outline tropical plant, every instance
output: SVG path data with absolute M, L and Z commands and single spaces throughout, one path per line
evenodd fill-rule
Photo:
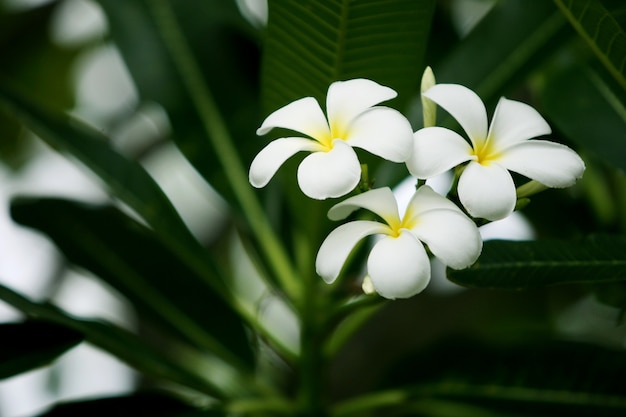
M 25 322 L 0 324 L 0 378 L 7 378 L 50 363 L 81 342 L 95 345 L 136 369 L 143 377 L 135 393 L 121 397 L 82 399 L 54 406 L 42 416 L 146 415 L 167 417 L 216 416 L 607 416 L 626 414 L 626 360 L 622 314 L 626 296 L 626 5 L 611 0 L 496 1 L 469 32 L 460 32 L 454 18 L 458 2 L 426 0 L 269 0 L 267 25 L 256 26 L 243 18 L 233 0 L 96 0 L 108 21 L 108 35 L 121 53 L 142 102 L 156 102 L 166 111 L 172 129 L 168 137 L 206 182 L 227 203 L 229 216 L 216 235 L 205 241 L 186 224 L 168 196 L 141 164 L 149 149 L 134 155 L 117 150 L 105 132 L 68 114 L 73 94 L 60 82 L 76 52 L 48 48 L 51 66 L 35 76 L 27 70 L 41 53 L 31 47 L 25 55 L 9 40 L 46 37 L 34 24 L 50 19 L 55 2 L 32 11 L 2 15 L 0 93 L 4 158 L 15 165 L 16 126 L 24 126 L 56 150 L 79 161 L 99 177 L 112 198 L 106 206 L 34 195 L 14 197 L 9 210 L 15 222 L 49 236 L 71 265 L 91 272 L 129 301 L 146 331 L 133 332 L 106 321 L 73 316 L 48 301 L 34 300 L 0 283 L 0 300 L 26 315 Z M 525 183 L 526 170 L 510 169 L 517 188 L 513 205 L 526 216 L 538 237 L 531 241 L 490 240 L 478 245 L 473 228 L 489 222 L 472 216 L 470 197 L 455 194 L 455 187 L 474 154 L 459 160 L 449 202 L 417 181 L 419 197 L 446 214 L 409 246 L 385 244 L 419 228 L 413 217 L 384 212 L 391 190 L 410 175 L 403 158 L 384 161 L 377 145 L 355 146 L 359 170 L 345 193 L 304 195 L 296 171 L 305 157 L 295 151 L 326 152 L 336 138 L 289 142 L 301 146 L 265 170 L 263 182 L 248 171 L 255 156 L 273 139 L 290 135 L 285 129 L 300 125 L 273 112 L 307 96 L 324 106 L 329 87 L 338 81 L 365 79 L 387 88 L 378 101 L 366 105 L 408 118 L 412 131 L 442 132 L 444 127 L 462 136 L 467 127 L 443 97 L 421 76 L 429 65 L 438 84 L 462 85 L 475 92 L 491 114 L 501 96 L 534 107 L 552 131 L 548 139 L 577 151 L 569 184 L 586 171 L 573 187 L 545 191 L 535 183 Z M 394 269 L 384 262 L 417 246 L 419 260 L 431 254 L 448 262 L 447 278 L 467 289 L 445 293 L 426 287 L 431 271 L 411 276 L 414 258 Z M 579 330 L 592 325 L 593 309 L 571 309 L 582 300 L 605 306 L 615 324 L 599 331 L 566 331 L 563 322 L 577 322 Z M 285 320 L 297 326 L 297 344 L 260 311 L 264 302 L 279 305 Z M 461 258 L 446 251 L 454 235 L 441 243 L 434 237 L 448 225 L 469 252 Z M 350 224 L 365 225 L 344 251 L 339 243 Z M 385 287 L 391 278 L 406 272 L 413 281 Z M 385 234 L 373 247 L 361 236 Z M 435 122 L 431 114 L 434 103 L 441 105 Z M 382 136 L 388 125 L 369 127 Z M 498 211 L 496 218 L 507 216 L 513 207 Z M 301 120 L 301 110 L 287 114 Z M 408 166 L 419 177 L 424 170 Z M 358 84 L 367 91 L 373 84 Z

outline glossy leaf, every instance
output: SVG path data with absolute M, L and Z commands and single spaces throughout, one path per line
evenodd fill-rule
M 435 2 L 431 0 L 371 0 L 351 2 L 337 0 L 322 2 L 309 0 L 299 2 L 269 1 L 269 20 L 265 41 L 262 74 L 262 95 L 264 112 L 268 113 L 298 98 L 312 96 L 318 99 L 323 107 L 328 87 L 333 81 L 364 77 L 395 89 L 399 95 L 396 104 L 399 109 L 403 108 L 409 98 L 416 92 L 423 68 L 422 63 Z
M 232 310 L 196 273 L 165 245 L 161 243 L 152 231 L 111 206 L 94 207 L 59 199 L 22 199 L 13 203 L 12 216 L 19 223 L 36 229 L 48 235 L 71 262 L 91 271 L 123 294 L 148 319 L 154 321 L 199 348 L 208 350 L 234 364 L 250 364 L 252 360 L 251 350 L 240 319 Z
M 572 25 L 605 67 L 613 76 L 622 87 L 626 91 L 626 33 L 614 17 L 599 0 L 554 0 Z
M 458 271 L 449 269 L 447 273 L 450 280 L 464 286 L 476 288 L 509 289 L 527 289 L 558 284 L 589 284 L 622 281 L 626 280 L 626 236 L 595 236 L 579 242 L 552 240 L 527 241 L 485 241 L 482 253 L 478 261 L 470 268 Z
M 600 158 L 605 162 L 614 167 L 626 172 L 626 159 L 622 156 L 626 155 L 626 104 L 610 83 L 601 78 L 598 73 L 589 68 L 574 68 L 557 72 L 548 81 L 542 95 L 542 100 L 546 114 L 565 136 L 579 146 Z
M 37 417 L 82 417 L 86 416 L 95 417 L 108 417 L 112 416 L 121 417 L 132 417 L 142 415 L 148 415 L 152 417 L 176 417 L 183 416 L 196 410 L 196 409 L 178 399 L 174 398 L 163 393 L 153 392 L 140 392 L 124 396 L 93 399 L 82 401 L 75 401 L 57 404 L 48 411 Z
M 48 364 L 81 342 L 83 338 L 81 333 L 61 325 L 35 321 L 29 321 L 21 323 L 0 323 L 0 379 L 7 378 Z
M 172 359 L 141 340 L 131 333 L 108 322 L 74 318 L 52 304 L 46 303 L 37 303 L 29 299 L 7 287 L 0 284 L 0 299 L 30 317 L 54 323 L 74 330 L 83 334 L 86 341 L 110 353 L 133 368 L 150 376 L 179 384 L 219 398 L 223 397 L 224 393 L 217 387 L 187 368 L 176 360 Z

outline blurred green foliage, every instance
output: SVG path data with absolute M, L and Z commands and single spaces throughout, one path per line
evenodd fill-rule
M 128 332 L 111 323 L 68 315 L 51 303 L 27 298 L 10 288 L 0 285 L 0 299 L 38 322 L 0 325 L 2 379 L 47 364 L 84 338 L 137 369 L 145 379 L 134 395 L 55 406 L 46 416 L 113 415 L 121 408 L 137 416 L 151 406 L 159 416 L 464 416 L 623 415 L 626 411 L 623 319 L 626 273 L 626 8 L 621 1 L 565 0 L 534 2 L 519 0 L 478 1 L 489 11 L 465 34 L 456 19 L 463 1 L 407 0 L 270 0 L 268 25 L 258 28 L 243 18 L 235 1 L 149 0 L 97 1 L 109 27 L 105 38 L 72 47 L 55 44 L 49 36 L 50 24 L 62 1 L 19 11 L 0 10 L 0 158 L 13 169 L 28 163 L 27 129 L 60 152 L 79 160 L 100 178 L 113 199 L 106 207 L 37 196 L 15 199 L 10 207 L 14 221 L 50 236 L 71 265 L 86 269 L 117 290 L 135 309 L 150 332 Z M 267 188 L 255 191 L 247 182 L 247 166 L 269 138 L 254 134 L 266 114 L 301 96 L 314 96 L 321 104 L 331 81 L 365 76 L 396 89 L 400 96 L 390 104 L 408 116 L 415 130 L 422 126 L 418 83 L 425 66 L 430 64 L 439 82 L 460 83 L 477 91 L 491 112 L 500 95 L 532 104 L 554 128 L 551 139 L 576 149 L 586 161 L 588 171 L 575 187 L 537 194 L 523 211 L 538 236 L 535 242 L 490 241 L 474 267 L 450 275 L 454 281 L 472 289 L 430 290 L 409 300 L 391 302 L 362 294 L 356 279 L 364 259 L 357 250 L 341 281 L 329 287 L 315 275 L 314 258 L 321 241 L 335 225 L 325 217 L 332 201 L 308 201 L 296 187 L 294 171 L 298 160 L 287 162 Z M 228 221 L 215 241 L 199 241 L 143 165 L 153 148 L 133 156 L 120 151 L 108 135 L 117 121 L 103 127 L 68 115 L 77 102 L 72 71 L 78 56 L 102 41 L 115 44 L 139 94 L 138 106 L 124 109 L 130 119 L 148 102 L 164 108 L 171 128 L 166 137 L 228 205 Z M 300 334 L 299 348 L 294 350 L 281 337 L 275 324 L 261 319 L 261 303 L 271 298 L 282 301 L 286 316 L 296 319 Z M 404 167 L 380 162 L 362 153 L 374 184 L 394 186 L 407 175 Z M 246 301 L 234 277 L 246 261 L 254 267 L 242 274 L 250 287 L 262 282 L 262 298 Z M 234 252 L 233 240 L 240 243 L 244 253 Z M 156 386 L 160 392 L 144 394 L 144 388 Z M 440 111 L 442 124 L 454 126 Z

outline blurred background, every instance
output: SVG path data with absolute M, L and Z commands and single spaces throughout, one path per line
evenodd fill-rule
M 163 188 L 200 240 L 211 241 L 227 218 L 227 207 L 216 192 L 208 186 L 168 140 L 170 116 L 158 103 L 141 100 L 119 52 L 108 37 L 108 25 L 104 14 L 97 3 L 87 0 L 42 1 L 30 0 L 0 0 L 0 75 L 36 93 L 38 101 L 55 108 L 64 109 L 107 134 L 117 149 L 141 162 Z M 9 200 L 20 195 L 64 196 L 87 202 L 106 202 L 109 198 L 97 179 L 75 161 L 58 154 L 27 131 L 12 116 L 0 111 L 0 281 L 36 300 L 49 298 L 70 312 L 83 316 L 104 318 L 127 328 L 138 326 L 132 310 L 115 292 L 81 271 L 68 268 L 54 246 L 44 237 L 14 224 L 9 215 Z M 0 417 L 24 417 L 36 414 L 55 401 L 130 392 L 138 381 L 133 371 L 109 356 L 82 343 L 53 366 L 0 382 Z M 624 325 L 617 321 L 619 311 L 586 297 L 568 304 L 555 322 L 564 334 L 604 338 L 612 345 L 624 345 Z M 393 340 L 407 332 L 385 325 L 387 317 L 407 317 L 430 314 L 437 318 L 439 329 L 463 326 L 475 327 L 477 323 L 458 323 L 459 316 L 446 314 L 436 298 L 421 298 L 421 303 L 399 302 L 385 312 L 370 329 L 379 329 L 363 337 L 371 350 L 384 349 L 394 344 L 408 348 L 417 341 Z M 497 2 L 492 0 L 453 0 L 446 2 L 456 36 L 464 37 Z M 520 214 L 483 229 L 485 238 L 530 239 L 536 232 Z M 348 375 L 367 357 L 357 345 L 350 345 L 338 360 L 342 365 L 335 368 L 335 382 L 340 388 L 343 375 Z M 237 1 L 238 9 L 252 27 L 261 28 L 267 20 L 267 6 L 264 0 Z M 544 307 L 545 294 L 527 293 L 523 295 L 506 293 L 499 300 L 513 311 Z M 445 281 L 441 269 L 429 292 L 434 294 L 457 294 L 461 289 Z M 488 299 L 483 295 L 468 291 L 457 311 L 479 305 Z M 0 303 L 0 323 L 20 318 L 14 310 Z M 290 323 L 285 337 L 295 342 L 297 329 Z M 274 314 L 268 310 L 268 319 L 284 319 L 279 308 Z M 252 59 L 258 66 L 258 45 L 251 46 Z M 350 394 L 350 389 L 340 390 L 338 396 Z M 382 339 L 387 346 L 378 346 Z

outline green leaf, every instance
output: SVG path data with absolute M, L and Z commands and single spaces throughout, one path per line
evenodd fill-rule
M 529 8 L 527 0 L 509 0 L 497 2 L 494 7 L 465 38 L 460 41 L 441 61 L 432 65 L 438 83 L 444 82 L 462 84 L 476 91 L 485 102 L 493 102 L 506 93 L 548 56 L 568 39 L 571 31 L 562 15 L 552 3 L 547 1 L 536 2 Z
M 542 101 L 546 114 L 550 119 L 567 138 L 612 166 L 626 172 L 626 159 L 622 156 L 626 154 L 626 106 L 622 98 L 616 93 L 618 90 L 601 78 L 599 74 L 589 68 L 572 68 L 554 73 L 548 80 L 542 94 Z
M 22 10 L 5 10 L 0 6 L 0 54 L 3 58 L 0 68 L 0 76 L 10 78 L 13 85 L 27 86 L 36 92 L 39 100 L 54 106 L 68 109 L 74 106 L 75 102 L 74 84 L 71 75 L 71 71 L 81 48 L 76 46 L 59 45 L 50 38 L 50 26 L 58 12 L 60 2 L 51 2 L 47 4 Z M 0 159 L 13 168 L 21 168 L 26 161 L 31 150 L 29 137 L 23 134 L 22 129 L 15 117 L 0 111 Z M 52 78 L 56 82 L 49 82 Z
M 199 63 L 206 52 L 211 60 L 210 65 L 216 66 L 215 58 L 219 58 L 218 66 L 227 65 L 228 60 L 222 60 L 223 53 L 241 50 L 233 45 L 217 43 L 222 49 L 215 51 L 211 46 L 205 51 L 205 44 L 215 45 L 220 38 L 213 38 L 215 28 L 206 28 L 205 23 L 212 27 L 213 19 L 203 20 L 205 15 L 215 16 L 215 10 L 221 10 L 225 3 L 234 8 L 232 3 L 218 1 L 202 2 L 207 8 L 204 15 L 195 3 L 188 3 L 187 16 L 184 29 L 179 22 L 183 20 L 176 14 L 181 3 L 165 0 L 151 0 L 142 2 L 103 3 L 121 35 L 119 41 L 129 61 L 135 63 L 135 77 L 141 79 L 147 61 L 154 63 L 161 73 L 154 74 L 149 70 L 147 83 L 143 79 L 137 83 L 147 87 L 143 94 L 159 94 L 164 85 L 172 85 L 176 100 L 165 102 L 171 117 L 176 114 L 180 115 L 173 138 L 181 150 L 201 174 L 227 198 L 239 206 L 249 221 L 248 226 L 256 238 L 284 291 L 294 299 L 299 297 L 299 282 L 282 245 L 268 221 L 249 183 L 244 161 L 251 161 L 255 147 L 245 146 L 248 140 L 255 137 L 253 133 L 256 128 L 255 117 L 241 113 L 246 95 L 238 95 L 237 89 L 256 79 L 256 74 L 252 74 L 246 79 L 224 79 L 220 77 L 208 82 Z M 195 52 L 186 35 L 189 19 L 200 24 L 202 52 Z M 225 69 L 224 74 L 239 74 L 240 69 L 252 66 L 239 64 Z M 138 62 L 131 46 L 139 41 L 140 55 L 150 53 Z M 224 96 L 219 101 L 213 90 L 223 92 Z M 233 107 L 223 106 L 225 96 Z M 217 183 L 212 181 L 216 176 L 223 181 Z M 122 4 L 129 6 L 125 13 Z M 211 40 L 204 41 L 208 34 Z M 254 109 L 258 108 L 254 99 Z M 135 27 L 139 30 L 127 30 Z
M 626 90 L 626 34 L 612 14 L 597 0 L 555 0 L 555 2 L 572 25 L 602 63 L 624 90 Z
M 434 399 L 460 402 L 493 412 L 497 415 L 528 416 L 621 416 L 626 412 L 626 390 L 622 382 L 626 375 L 626 356 L 623 351 L 579 343 L 555 341 L 509 345 L 482 345 L 466 339 L 459 339 L 436 345 L 431 349 L 414 354 L 400 361 L 395 371 L 390 374 L 388 380 L 394 387 L 405 385 L 404 393 L 406 398 L 397 405 L 398 409 L 408 408 L 417 412 L 422 407 L 432 409 L 430 401 Z M 475 409 L 470 414 L 462 413 L 458 417 L 479 415 Z M 435 413 L 428 415 L 447 415 Z
M 92 417 L 131 417 L 143 415 L 154 417 L 176 417 L 183 416 L 196 410 L 187 404 L 177 399 L 163 393 L 153 392 L 139 392 L 130 395 L 115 397 L 100 398 L 82 401 L 75 401 L 63 403 L 55 405 L 52 409 L 38 416 L 39 417 L 83 417 L 87 416 Z
M 130 366 L 147 375 L 185 386 L 221 399 L 224 395 L 220 387 L 211 383 L 181 363 L 179 358 L 175 360 L 156 350 L 141 340 L 135 335 L 108 322 L 74 318 L 52 304 L 46 303 L 36 303 L 7 287 L 0 284 L 0 299 L 30 317 L 55 323 L 82 333 L 86 341 L 110 353 Z
M 197 274 L 209 283 L 225 299 L 230 296 L 212 258 L 191 234 L 167 197 L 154 180 L 137 162 L 128 160 L 112 148 L 105 137 L 97 131 L 66 115 L 44 109 L 32 102 L 9 86 L 0 82 L 0 105 L 4 104 L 17 115 L 37 134 L 54 148 L 59 148 L 78 158 L 107 184 L 115 195 L 137 212 L 152 227 L 163 244 L 167 246 Z
M 21 224 L 34 228 L 48 235 L 71 262 L 92 272 L 126 296 L 146 317 L 199 348 L 208 350 L 233 364 L 250 367 L 253 360 L 251 350 L 240 319 L 228 305 L 182 260 L 158 239 L 152 231 L 111 206 L 89 206 L 65 200 L 51 199 L 23 199 L 14 201 L 11 212 L 14 219 Z
M 156 102 L 165 108 L 173 129 L 171 138 L 185 156 L 201 175 L 230 202 L 236 204 L 231 187 L 224 177 L 224 168 L 211 144 L 204 135 L 203 122 L 179 72 L 171 58 L 147 0 L 116 2 L 98 0 L 107 18 L 112 39 L 118 47 L 142 100 Z M 205 0 L 201 2 L 193 1 L 169 1 L 181 22 L 185 37 L 201 69 L 204 81 L 213 95 L 232 136 L 237 139 L 237 149 L 243 161 L 251 161 L 257 148 L 246 145 L 257 141 L 255 131 L 259 124 L 258 103 L 258 88 L 259 46 L 254 38 L 255 34 L 243 19 L 233 0 Z
M 601 303 L 620 309 L 622 312 L 621 323 L 624 319 L 623 312 L 626 311 L 626 282 L 619 282 L 617 283 L 612 283 L 601 285 L 597 285 L 592 288 L 595 298 Z
M 29 321 L 22 323 L 6 323 L 0 324 L 0 362 L 0 380 L 43 366 L 47 365 L 82 341 L 83 337 L 81 333 L 60 325 L 36 321 Z
M 342 0 L 324 1 L 269 1 L 269 20 L 265 39 L 262 73 L 262 95 L 264 112 L 268 113 L 298 98 L 312 95 L 323 105 L 328 87 L 333 81 L 364 77 L 395 89 L 399 95 L 395 105 L 402 110 L 409 99 L 417 90 L 423 68 L 422 61 L 426 46 L 434 4 L 434 0 L 368 0 L 356 2 Z
M 448 269 L 448 279 L 465 287 L 500 289 L 527 289 L 558 284 L 587 284 L 622 281 L 626 280 L 626 236 L 594 236 L 580 242 L 553 240 L 523 241 L 486 241 L 480 259 L 471 267 L 464 270 L 456 270 Z
M 138 163 L 127 159 L 112 148 L 109 143 L 108 138 L 96 130 L 67 115 L 43 108 L 30 100 L 4 82 L 0 82 L 0 104 L 6 107 L 20 118 L 23 122 L 52 147 L 69 153 L 80 160 L 105 182 L 114 194 L 132 208 L 150 224 L 174 238 L 187 237 L 187 229 L 171 203 L 153 179 Z

